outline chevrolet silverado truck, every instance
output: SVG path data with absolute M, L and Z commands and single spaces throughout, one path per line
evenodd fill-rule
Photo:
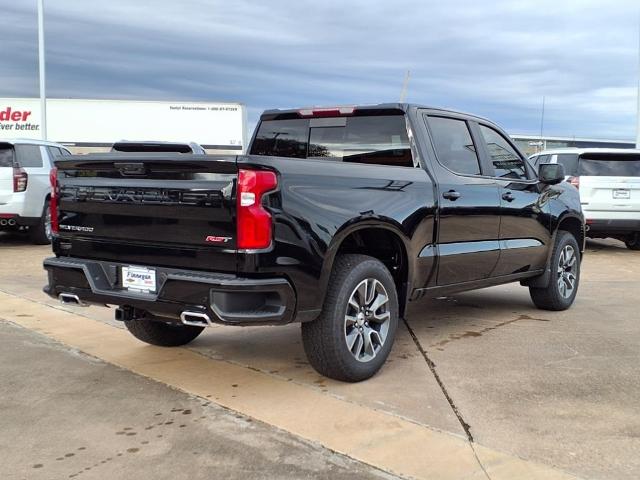
M 506 134 L 494 123 L 472 115 L 408 104 L 383 104 L 370 106 L 269 110 L 262 114 L 246 155 L 228 156 L 117 153 L 62 157 L 52 175 L 51 213 L 54 257 L 44 260 L 49 279 L 45 292 L 67 304 L 115 306 L 115 315 L 134 336 L 146 343 L 168 347 L 188 344 L 210 325 L 281 325 L 300 321 L 304 348 L 311 365 L 321 374 L 343 381 L 361 381 L 374 375 L 386 361 L 408 302 L 517 281 L 529 288 L 532 302 L 541 309 L 565 310 L 573 303 L 578 289 L 585 232 L 578 191 L 565 181 L 562 164 L 539 165 L 537 174 Z

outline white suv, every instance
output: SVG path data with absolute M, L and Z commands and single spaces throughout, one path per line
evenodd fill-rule
M 28 231 L 33 242 L 39 244 L 49 243 L 51 238 L 50 215 L 48 206 L 50 194 L 50 181 L 49 177 L 55 157 L 71 155 L 70 151 L 61 145 L 55 143 L 37 140 L 17 139 L 15 140 L 0 140 L 0 230 Z
M 594 238 L 612 237 L 624 241 L 629 249 L 640 250 L 640 150 L 628 149 L 606 149 L 596 148 L 574 149 L 545 150 L 530 157 L 530 162 L 536 170 L 541 163 L 558 163 L 564 165 L 566 179 L 579 189 L 582 208 L 588 229 L 587 236 Z

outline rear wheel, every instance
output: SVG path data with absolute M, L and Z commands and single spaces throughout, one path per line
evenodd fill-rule
M 398 321 L 398 300 L 393 278 L 385 266 L 378 260 L 369 256 L 349 254 L 338 257 L 335 262 L 322 312 L 319 318 L 312 322 L 302 324 L 302 338 L 306 354 L 310 363 L 319 373 L 337 380 L 355 382 L 370 378 L 381 368 L 389 354 L 394 340 Z
M 625 244 L 629 249 L 634 250 L 640 250 L 640 232 L 634 232 L 634 233 L 630 235 L 624 240 Z
M 39 221 L 37 225 L 30 227 L 29 233 L 33 243 L 41 245 L 45 245 L 51 243 L 52 234 L 51 227 L 51 215 L 49 205 L 49 200 L 46 200 L 44 204 L 43 211 Z
M 170 347 L 179 346 L 187 344 L 196 338 L 204 329 L 204 327 L 200 327 L 181 325 L 177 325 L 146 318 L 138 318 L 131 320 L 124 321 L 125 326 L 133 336 L 142 341 L 149 344 L 159 346 Z
M 577 293 L 580 275 L 580 252 L 577 241 L 571 233 L 560 230 L 557 234 L 551 260 L 551 277 L 548 286 L 543 288 L 530 287 L 530 295 L 536 307 L 546 310 L 558 311 L 568 309 L 572 304 Z

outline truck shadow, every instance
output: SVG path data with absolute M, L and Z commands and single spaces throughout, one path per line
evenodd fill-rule
M 29 234 L 19 232 L 9 231 L 0 231 L 0 248 L 14 246 L 23 246 L 32 245 L 32 243 L 28 235 Z

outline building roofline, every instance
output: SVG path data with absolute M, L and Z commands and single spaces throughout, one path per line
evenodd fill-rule
M 556 136 L 541 136 L 533 134 L 532 135 L 518 134 L 509 134 L 512 139 L 546 141 L 566 141 L 589 142 L 612 143 L 616 143 L 635 144 L 635 140 L 615 139 L 591 138 L 576 137 Z

